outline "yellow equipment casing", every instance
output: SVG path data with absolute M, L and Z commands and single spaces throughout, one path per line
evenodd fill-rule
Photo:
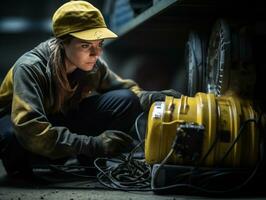
M 149 112 L 147 129 L 145 139 L 145 158 L 147 163 L 151 164 L 160 163 L 167 155 L 170 150 L 176 135 L 178 127 L 182 124 L 191 123 L 204 126 L 203 140 L 202 140 L 200 160 L 208 153 L 208 155 L 200 165 L 207 166 L 214 166 L 218 164 L 232 144 L 233 148 L 223 161 L 224 166 L 238 167 L 242 166 L 249 167 L 254 165 L 258 159 L 259 145 L 259 134 L 255 123 L 249 119 L 254 119 L 258 116 L 253 109 L 250 101 L 240 99 L 235 96 L 227 96 L 215 97 L 214 94 L 197 93 L 194 97 L 183 96 L 180 98 L 175 98 L 167 96 L 164 102 L 155 102 L 151 107 Z M 187 165 L 186 161 L 181 155 L 173 154 L 168 162 L 173 163 Z M 233 143 L 240 133 L 241 134 L 234 145 Z

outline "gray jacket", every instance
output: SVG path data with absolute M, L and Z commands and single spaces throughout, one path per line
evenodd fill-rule
M 15 133 L 20 143 L 29 151 L 51 158 L 58 158 L 72 155 L 79 154 L 84 143 L 90 144 L 90 137 L 85 135 L 81 135 L 72 132 L 66 127 L 53 126 L 46 117 L 54 112 L 53 107 L 56 96 L 55 89 L 55 82 L 53 78 L 49 61 L 51 53 L 51 45 L 53 38 L 42 43 L 32 50 L 21 56 L 7 74 L 0 88 L 0 117 L 6 114 L 11 114 L 11 118 L 15 131 Z M 79 97 L 81 99 L 97 93 L 103 93 L 112 90 L 126 88 L 141 96 L 141 90 L 135 82 L 131 80 L 126 80 L 121 78 L 109 69 L 105 62 L 99 59 L 96 64 L 95 70 L 88 72 L 80 72 L 82 78 L 77 81 L 82 81 Z

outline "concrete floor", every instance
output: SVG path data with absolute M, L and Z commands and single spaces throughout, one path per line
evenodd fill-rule
M 50 200 L 94 200 L 98 199 L 103 200 L 137 200 L 135 199 L 142 200 L 160 200 L 187 199 L 186 197 L 182 197 L 162 196 L 156 196 L 152 194 L 148 193 L 143 194 L 143 193 L 122 192 L 116 191 L 91 190 L 76 190 L 70 189 L 66 190 L 56 189 L 33 189 L 11 188 L 0 188 L 0 199 L 3 200 L 33 200 L 37 199 Z M 197 197 L 192 199 L 198 199 Z
M 25 185 L 21 187 L 21 181 L 19 185 L 14 184 L 3 184 L 7 179 L 6 174 L 0 161 L 0 182 L 1 180 L 0 189 L 0 200 L 38 200 L 36 199 L 45 200 L 94 200 L 98 199 L 103 200 L 183 200 L 192 199 L 190 200 L 197 199 L 215 199 L 213 198 L 209 198 L 196 196 L 174 195 L 157 195 L 150 192 L 132 192 L 114 191 L 99 189 L 75 189 L 45 188 L 32 185 L 32 186 L 28 187 Z M 259 197 L 253 198 L 255 197 L 239 198 L 236 199 L 266 199 L 266 197 Z M 219 198 L 219 200 L 223 200 L 223 198 Z

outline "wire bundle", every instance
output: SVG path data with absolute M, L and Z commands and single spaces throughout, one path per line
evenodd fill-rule
M 149 165 L 143 160 L 134 159 L 133 156 L 134 153 L 137 148 L 140 147 L 141 143 L 127 156 L 123 156 L 119 158 L 112 159 L 104 158 L 97 158 L 94 162 L 95 167 L 100 171 L 97 175 L 98 181 L 105 186 L 112 189 L 116 189 L 129 191 L 132 190 L 136 191 L 137 190 L 141 190 L 150 189 L 151 179 L 151 169 Z M 98 164 L 101 161 L 105 161 L 109 162 L 109 166 L 103 167 Z
M 134 159 L 122 158 L 124 159 L 117 159 L 97 158 L 94 163 L 96 167 L 100 172 L 97 175 L 98 181 L 105 186 L 112 189 L 127 190 L 125 191 L 135 190 L 133 191 L 140 190 L 150 189 L 151 179 L 151 170 L 149 166 L 143 161 Z M 111 163 L 111 166 L 104 168 L 99 167 L 98 162 L 103 159 Z

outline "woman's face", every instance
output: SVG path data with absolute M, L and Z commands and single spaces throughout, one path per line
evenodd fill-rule
M 77 68 L 78 68 L 84 71 L 88 71 L 92 70 L 97 60 L 101 54 L 102 50 L 103 40 L 92 40 L 94 41 L 81 40 L 76 38 L 72 38 L 68 43 L 64 43 L 64 47 L 66 55 L 66 59 L 65 60 L 67 69 L 67 73 L 71 73 L 72 72 Z

